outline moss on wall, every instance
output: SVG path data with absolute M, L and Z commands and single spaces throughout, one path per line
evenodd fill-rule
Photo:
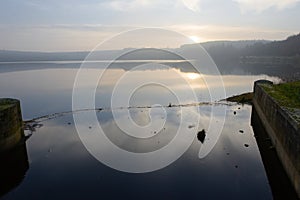
M 4 99 L 0 99 L 0 152 L 2 152 L 10 149 L 17 145 L 23 136 L 22 123 L 22 119 L 20 105 L 20 101 L 15 99 L 12 99 L 6 98 Z
M 273 85 L 268 85 L 266 84 L 262 85 L 262 86 L 268 94 L 269 94 L 282 106 L 292 108 L 296 108 L 300 109 L 300 81 L 295 81 L 297 82 L 281 83 L 283 84 Z

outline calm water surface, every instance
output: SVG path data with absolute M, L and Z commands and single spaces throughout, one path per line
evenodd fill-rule
M 156 198 L 171 199 L 185 199 L 189 198 L 206 199 L 272 199 L 271 191 L 250 123 L 251 106 L 247 105 L 227 104 L 219 103 L 211 105 L 193 105 L 185 107 L 168 107 L 169 102 L 173 105 L 195 103 L 186 98 L 183 102 L 178 102 L 176 95 L 184 95 L 189 86 L 193 88 L 198 99 L 202 102 L 217 101 L 221 99 L 210 99 L 209 92 L 205 84 L 205 79 L 214 79 L 209 75 L 202 75 L 192 72 L 183 72 L 176 68 L 164 69 L 127 71 L 121 68 L 108 69 L 98 85 L 95 96 L 96 107 L 105 109 L 96 112 L 97 118 L 106 135 L 114 144 L 127 151 L 142 153 L 157 150 L 168 144 L 175 136 L 180 124 L 184 126 L 182 130 L 184 134 L 190 134 L 205 129 L 207 131 L 213 106 L 217 113 L 212 120 L 216 122 L 222 121 L 222 111 L 226 110 L 224 128 L 212 151 L 205 157 L 200 159 L 198 155 L 200 147 L 211 139 L 209 131 L 203 144 L 197 140 L 196 133 L 192 144 L 180 158 L 165 168 L 153 172 L 136 174 L 118 171 L 107 166 L 98 161 L 89 153 L 80 140 L 74 125 L 74 118 L 72 113 L 57 115 L 51 119 L 42 119 L 37 121 L 37 125 L 33 131 L 25 130 L 26 135 L 32 134 L 17 154 L 23 162 L 17 167 L 12 167 L 10 171 L 17 171 L 20 177 L 14 179 L 17 185 L 2 195 L 2 199 L 64 199 L 68 198 L 77 199 L 87 198 L 96 199 L 108 199 L 112 198 L 125 199 L 133 198 L 152 199 Z M 66 67 L 52 63 L 41 63 L 37 66 L 28 69 L 27 65 L 37 65 L 33 64 L 12 63 L 14 64 L 0 64 L 0 97 L 13 97 L 21 100 L 23 119 L 28 120 L 40 116 L 72 110 L 72 90 L 78 66 L 74 63 L 69 63 Z M 126 73 L 130 77 L 127 81 L 122 83 L 124 88 L 129 88 L 146 76 L 156 81 L 162 79 L 171 86 L 171 90 L 156 84 L 139 87 L 131 97 L 129 104 L 132 108 L 111 107 L 111 96 L 115 83 Z M 255 80 L 265 78 L 275 81 L 279 79 L 272 77 L 243 75 L 245 76 L 227 75 L 223 77 L 227 96 L 251 91 Z M 123 121 L 131 118 L 137 125 L 144 127 L 152 121 L 158 123 L 164 119 L 163 127 L 155 131 L 151 129 L 140 134 L 151 135 L 148 139 L 137 139 L 126 134 L 116 125 L 116 120 Z M 77 126 L 86 127 L 86 135 L 93 133 L 96 129 L 97 125 L 87 119 Z M 188 121 L 180 122 L 183 113 L 191 113 Z M 183 85 L 175 74 L 180 74 L 188 84 Z M 95 74 L 102 69 L 87 69 L 86 73 Z M 84 116 L 93 111 L 81 111 L 73 114 Z M 87 90 L 91 88 L 91 83 L 87 79 L 85 83 Z M 118 113 L 117 119 L 113 117 L 112 109 Z M 201 118 L 199 123 L 194 118 L 195 114 Z M 210 86 L 217 90 L 219 86 Z M 152 105 L 161 105 L 164 107 L 156 107 Z M 13 70 L 7 70 L 11 66 Z

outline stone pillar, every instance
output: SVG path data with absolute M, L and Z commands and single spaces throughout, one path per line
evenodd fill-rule
M 22 118 L 20 105 L 20 101 L 15 99 L 3 98 L 4 99 L 0 99 L 0 153 L 11 149 L 17 145 L 20 142 L 24 135 L 22 128 Z

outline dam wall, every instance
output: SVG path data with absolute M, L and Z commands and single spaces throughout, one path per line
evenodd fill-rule
M 253 104 L 258 115 L 267 133 L 270 138 L 280 160 L 289 178 L 297 193 L 300 199 L 300 130 L 299 123 L 290 115 L 288 111 L 277 103 L 275 99 L 270 96 L 264 89 L 263 86 L 272 85 L 273 83 L 269 81 L 260 80 L 254 83 L 254 89 Z

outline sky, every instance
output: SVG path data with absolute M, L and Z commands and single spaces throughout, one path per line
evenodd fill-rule
M 300 0 L 1 0 L 0 5 L 0 50 L 42 51 L 90 51 L 103 41 L 122 32 L 138 28 L 154 27 L 174 31 L 184 35 L 192 42 L 201 42 L 219 40 L 242 40 L 251 39 L 282 40 L 291 35 L 299 33 L 300 7 Z M 167 40 L 161 40 L 161 47 L 177 47 L 186 41 L 163 43 Z M 123 42 L 123 47 L 135 47 L 135 44 Z M 111 44 L 110 49 L 121 48 Z M 151 33 L 146 36 L 144 37 L 151 37 Z

